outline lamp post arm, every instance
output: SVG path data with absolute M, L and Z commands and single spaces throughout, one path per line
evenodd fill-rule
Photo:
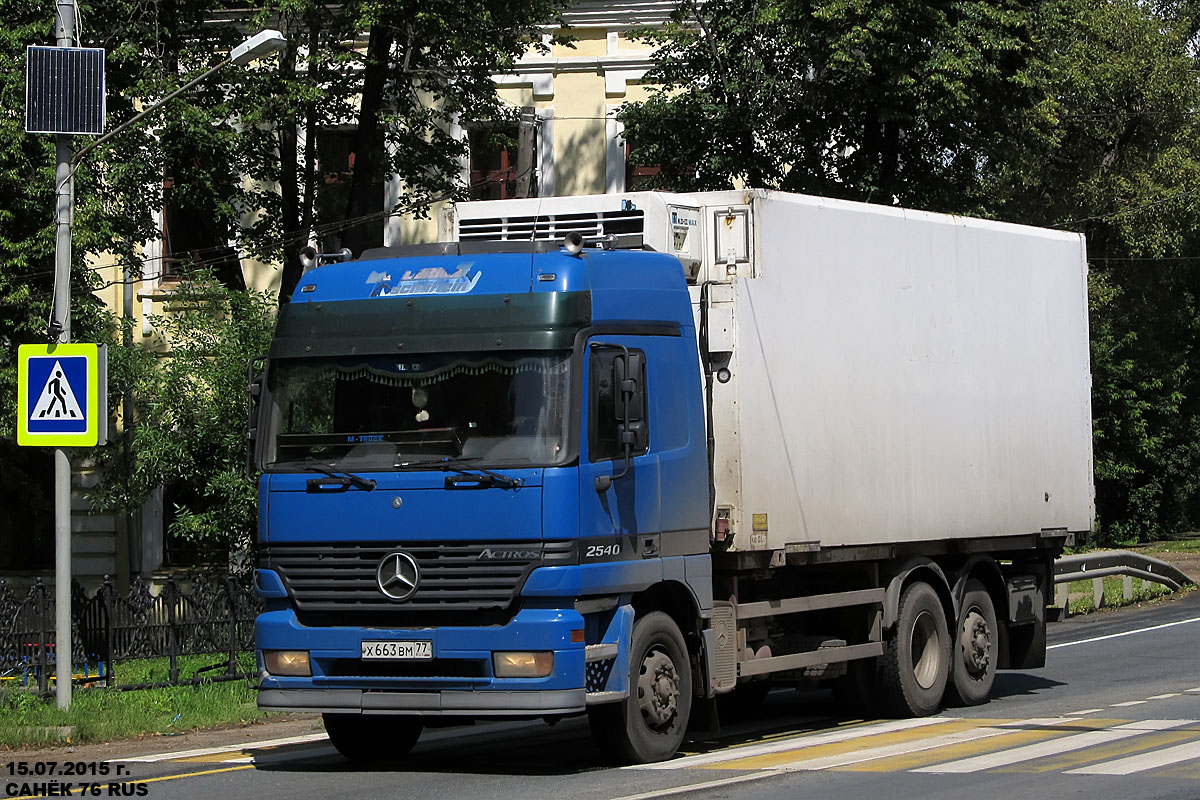
M 228 57 L 206 71 L 184 84 L 174 91 L 134 116 L 77 151 L 71 161 L 72 167 L 77 166 L 82 156 L 139 122 L 151 114 L 159 110 L 172 100 L 191 88 L 232 63 L 232 59 Z

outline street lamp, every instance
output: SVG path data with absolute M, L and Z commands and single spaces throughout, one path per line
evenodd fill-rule
M 54 307 L 50 331 L 51 342 L 66 343 L 70 341 L 70 270 L 72 258 L 73 175 L 80 158 L 89 151 L 139 122 L 184 92 L 230 64 L 242 66 L 279 50 L 286 44 L 286 38 L 276 30 L 263 30 L 232 49 L 228 57 L 75 153 L 69 135 L 57 135 L 56 204 L 57 219 L 56 236 Z M 57 706 L 61 709 L 69 709 L 72 689 L 71 588 L 70 491 L 71 465 L 66 449 L 55 448 L 55 547 L 56 637 L 55 646 Z M 70 47 L 74 39 L 74 2 L 58 2 L 56 23 L 58 47 Z
M 229 65 L 244 66 L 257 59 L 264 57 L 280 50 L 286 45 L 286 39 L 279 31 L 267 29 L 262 31 L 246 40 L 231 50 L 228 57 L 153 104 L 136 115 L 76 152 L 72 160 L 73 165 L 77 164 L 80 158 L 89 151 L 134 125 L 172 100 Z

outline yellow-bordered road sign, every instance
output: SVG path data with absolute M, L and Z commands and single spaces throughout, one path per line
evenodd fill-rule
M 18 444 L 26 446 L 92 446 L 105 443 L 107 428 L 106 348 L 96 344 L 58 344 L 54 345 L 20 345 L 18 352 Z

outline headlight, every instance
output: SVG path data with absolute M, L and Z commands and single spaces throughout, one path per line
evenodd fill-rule
M 547 651 L 540 652 L 493 652 L 494 676 L 504 678 L 540 678 L 548 676 L 553 672 L 554 664 L 554 653 Z
M 311 676 L 311 669 L 308 651 L 296 651 L 264 650 L 263 655 L 265 667 L 268 673 L 278 676 L 307 677 Z

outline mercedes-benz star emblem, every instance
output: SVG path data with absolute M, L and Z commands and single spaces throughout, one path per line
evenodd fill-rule
M 419 568 L 413 557 L 406 553 L 398 551 L 385 555 L 377 567 L 377 584 L 381 592 L 390 599 L 398 601 L 409 600 L 417 591 L 420 575 Z

